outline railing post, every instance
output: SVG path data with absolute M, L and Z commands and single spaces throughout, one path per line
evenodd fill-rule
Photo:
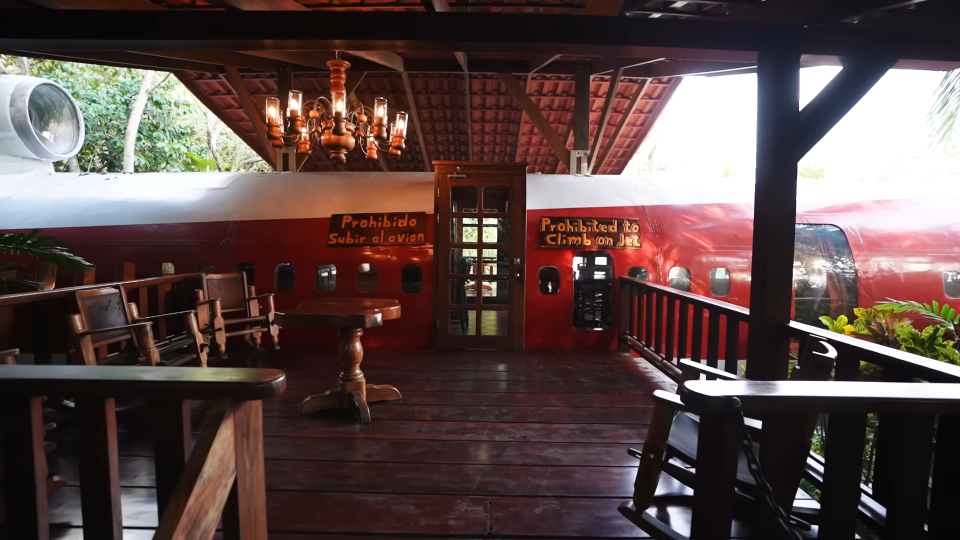
M 225 506 L 223 516 L 223 540 L 266 540 L 267 534 L 262 417 L 262 401 L 243 401 L 234 403 L 234 425 L 236 452 L 236 479 Z
M 703 317 L 704 315 L 702 306 L 694 305 L 692 311 L 692 320 L 690 360 L 699 363 L 702 357 L 703 353 L 702 341 L 703 337 Z
M 730 539 L 735 497 L 731 496 L 735 489 L 739 447 L 736 419 L 730 411 L 722 410 L 701 414 L 698 444 L 698 456 L 707 456 L 697 460 L 697 488 L 694 492 L 690 539 Z
M 827 539 L 846 539 L 854 537 L 857 512 L 860 496 L 861 471 L 863 459 L 863 447 L 867 417 L 862 414 L 831 414 L 828 422 L 826 455 L 821 504 L 822 504 L 820 537 Z
M 162 516 L 170 499 L 174 492 L 178 481 L 183 471 L 192 446 L 189 401 L 181 400 L 159 401 L 154 404 L 155 417 L 154 454 L 157 495 L 158 516 Z
M 960 538 L 960 521 L 954 513 L 960 505 L 960 492 L 957 488 L 960 483 L 960 463 L 955 458 L 960 452 L 960 417 L 955 416 L 939 415 L 937 430 L 936 454 L 931 491 L 929 515 L 929 540 L 943 540 Z
M 50 343 L 50 331 L 51 325 L 49 319 L 49 301 L 30 302 L 31 324 L 31 332 L 33 340 L 33 344 L 34 364 L 52 364 L 52 351 Z M 54 328 L 62 328 L 62 326 L 54 326 Z
M 44 426 L 42 416 L 42 396 L 27 397 L 11 397 L 0 399 L 0 406 L 3 452 L 4 485 L 6 509 L 6 530 L 10 539 L 25 540 L 46 540 L 50 539 L 46 485 L 47 468 L 44 447 Z
M 635 309 L 634 298 L 634 288 L 632 284 L 620 281 L 620 300 L 618 327 L 619 329 L 617 339 L 618 343 L 617 348 L 618 352 L 623 353 L 628 353 L 632 349 L 623 341 L 622 336 L 627 335 L 632 335 L 633 330 L 630 325 L 633 317 L 632 311 Z
M 120 494 L 115 398 L 76 398 L 76 406 L 79 428 L 79 476 L 81 491 L 81 510 L 85 537 L 107 540 L 123 540 Z
M 719 352 L 720 326 L 720 312 L 709 308 L 707 312 L 709 317 L 708 324 L 707 345 L 706 358 L 708 366 L 718 368 Z

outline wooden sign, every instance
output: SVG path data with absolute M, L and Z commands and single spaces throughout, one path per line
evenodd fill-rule
M 345 214 L 336 214 L 331 217 L 327 245 L 329 247 L 388 246 L 403 245 L 426 245 L 427 217 L 425 212 L 407 213 Z
M 564 217 L 540 217 L 539 225 L 540 246 L 548 248 L 594 248 L 617 249 L 635 249 L 641 247 L 640 236 L 640 227 L 637 218 L 586 218 Z

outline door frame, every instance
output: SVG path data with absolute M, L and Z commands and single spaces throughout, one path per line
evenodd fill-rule
M 526 211 L 526 163 L 457 162 L 434 161 L 435 176 L 434 281 L 434 317 L 435 321 L 434 346 L 438 348 L 460 348 L 521 350 L 524 346 L 525 289 L 526 237 L 527 220 Z M 480 334 L 481 328 L 482 295 L 475 298 L 478 304 L 475 336 L 449 336 L 449 318 L 450 272 L 441 271 L 441 267 L 450 268 L 449 240 L 441 238 L 441 233 L 449 234 L 450 224 L 442 222 L 441 215 L 448 215 L 450 188 L 459 184 L 478 187 L 478 205 L 482 205 L 482 189 L 485 183 L 484 176 L 487 183 L 495 182 L 496 187 L 508 182 L 511 189 L 509 215 L 511 240 L 509 244 L 497 244 L 501 250 L 506 246 L 509 252 L 507 279 L 509 284 L 507 336 L 485 336 Z M 477 266 L 476 282 L 478 291 L 482 291 L 482 266 Z M 478 242 L 478 250 L 483 242 Z

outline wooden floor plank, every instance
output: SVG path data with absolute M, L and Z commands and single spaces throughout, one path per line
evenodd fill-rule
M 532 422 L 543 423 L 586 424 L 649 424 L 653 407 L 617 407 L 595 408 L 545 407 L 520 407 L 414 404 L 396 403 L 375 404 L 378 421 L 408 420 L 413 421 L 513 422 L 518 423 Z M 299 417 L 297 402 L 269 401 L 264 404 L 264 417 Z
M 649 365 L 611 351 L 543 351 L 517 352 L 410 350 L 370 350 L 362 366 L 371 383 L 395 384 L 403 394 L 403 401 L 371 405 L 372 424 L 356 425 L 348 413 L 329 412 L 300 417 L 296 407 L 304 396 L 335 386 L 338 366 L 333 353 L 285 350 L 258 357 L 232 351 L 228 365 L 267 366 L 286 370 L 289 388 L 280 398 L 264 402 L 265 464 L 270 537 L 285 540 L 344 540 L 348 538 L 558 538 L 647 538 L 618 513 L 617 504 L 631 495 L 637 462 L 627 454 L 627 448 L 641 448 L 651 414 L 651 393 L 662 385 Z M 149 423 L 133 414 L 120 423 L 120 468 L 125 536 L 134 540 L 149 537 L 156 524 L 155 486 Z M 80 512 L 75 459 L 68 456 L 77 449 L 68 418 L 52 435 L 62 439 L 50 462 L 52 472 L 66 475 L 72 483 L 51 498 L 51 514 L 58 526 L 54 538 L 79 539 Z M 202 418 L 206 405 L 198 402 L 192 410 Z

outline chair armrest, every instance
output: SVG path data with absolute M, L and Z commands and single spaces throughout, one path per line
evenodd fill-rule
M 219 298 L 212 298 L 205 300 L 196 302 L 197 305 L 212 305 L 221 301 L 220 300 Z
M 745 380 L 736 375 L 696 362 L 685 359 L 680 361 L 680 366 L 683 376 L 683 380 L 691 380 L 692 375 L 698 377 L 705 374 L 708 378 L 714 378 L 726 380 Z
M 181 317 L 186 314 L 196 314 L 196 310 L 187 310 L 183 311 L 165 314 L 143 317 L 139 317 L 135 320 L 140 321 L 147 321 L 159 319 L 167 317 Z
M 77 335 L 81 337 L 95 334 L 126 330 L 142 327 L 152 327 L 152 322 L 141 322 L 127 325 L 91 330 L 85 330 L 78 333 Z
M 255 295 L 257 296 L 248 297 L 248 301 L 250 299 L 260 299 L 268 297 L 273 297 L 275 293 L 264 293 L 266 294 Z

